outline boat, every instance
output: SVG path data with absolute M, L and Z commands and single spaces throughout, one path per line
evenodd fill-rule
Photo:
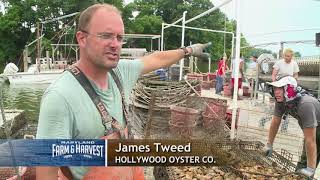
M 57 70 L 53 71 L 43 71 L 39 73 L 32 73 L 24 72 L 18 73 L 11 75 L 7 75 L 10 84 L 50 84 L 56 79 L 60 76 L 63 71 L 64 70 Z
M 27 72 L 18 72 L 18 69 L 16 65 L 12 63 L 9 63 L 6 67 L 4 71 L 4 75 L 8 78 L 10 84 L 50 84 L 61 75 L 64 70 L 67 66 L 67 63 L 63 61 L 55 62 L 50 66 L 47 61 L 43 60 L 40 60 L 40 65 L 38 66 L 37 64 L 33 64 L 29 67 Z

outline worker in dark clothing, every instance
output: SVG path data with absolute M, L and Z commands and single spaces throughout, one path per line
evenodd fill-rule
M 292 116 L 298 120 L 298 123 L 302 130 L 304 135 L 305 147 L 304 146 L 305 151 L 302 153 L 301 160 L 298 164 L 297 171 L 299 173 L 309 177 L 313 177 L 316 168 L 319 162 L 320 142 L 320 132 L 318 126 L 320 122 L 320 102 L 315 98 L 302 89 L 301 87 L 297 86 L 297 82 L 295 78 L 291 76 L 286 76 L 277 81 L 270 83 L 266 83 L 272 86 L 271 90 L 276 100 L 274 113 L 270 127 L 267 145 L 266 145 L 264 150 L 267 156 L 271 156 L 273 149 L 273 143 L 276 135 L 278 131 L 282 116 L 286 113 L 290 114 Z

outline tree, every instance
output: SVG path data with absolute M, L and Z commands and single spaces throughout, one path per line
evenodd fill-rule
M 123 0 L 89 0 L 85 1 L 69 0 L 56 0 L 52 1 L 34 0 L 3 0 L 6 9 L 4 14 L 0 14 L 0 68 L 5 65 L 6 62 L 11 61 L 18 65 L 22 65 L 21 57 L 26 44 L 30 43 L 36 39 L 36 34 L 34 31 L 37 26 L 37 23 L 47 20 L 53 19 L 61 16 L 81 11 L 87 7 L 95 3 L 102 2 L 113 4 L 121 10 L 125 12 L 125 16 L 124 21 L 126 22 L 131 13 L 130 14 L 130 9 L 125 9 L 123 6 Z M 66 18 L 61 20 L 40 25 L 42 34 L 45 34 L 42 51 L 42 56 L 46 55 L 44 50 L 51 50 L 51 44 L 59 42 L 62 39 L 67 39 L 68 42 L 75 41 L 74 36 L 74 32 L 76 27 L 72 27 L 73 22 L 77 20 L 78 16 Z M 34 61 L 36 56 L 35 44 L 29 48 L 30 55 Z M 65 34 L 65 31 L 61 28 L 69 28 L 70 34 Z
M 161 34 L 161 20 L 167 23 L 171 23 L 180 18 L 181 18 L 184 11 L 188 11 L 186 19 L 189 19 L 213 7 L 214 7 L 210 0 L 178 0 L 174 1 L 168 0 L 135 0 L 134 2 L 136 6 L 135 11 L 139 12 L 138 16 L 132 21 L 132 26 L 130 26 L 130 30 L 137 30 L 141 33 Z M 223 55 L 224 51 L 224 35 L 220 33 L 213 33 L 186 29 L 185 36 L 185 45 L 189 45 L 190 42 L 195 43 L 205 43 L 210 41 L 214 43 L 209 51 L 212 56 L 212 59 L 217 59 Z M 186 25 L 204 28 L 220 30 L 224 30 L 225 16 L 221 11 L 217 10 L 204 17 L 192 22 Z M 165 49 L 173 49 L 181 46 L 181 28 L 171 27 L 165 31 L 164 41 L 165 39 Z M 226 35 L 226 52 L 229 56 L 231 52 L 231 35 Z M 226 30 L 232 32 L 235 28 L 235 22 L 227 20 Z M 152 26 L 157 28 L 143 28 L 150 26 L 150 22 L 145 18 L 148 17 L 154 20 Z
M 56 0 L 52 1 L 34 0 L 3 0 L 6 6 L 6 13 L 0 15 L 0 35 L 1 39 L 0 46 L 0 64 L 11 59 L 15 63 L 19 63 L 25 45 L 36 39 L 36 33 L 34 32 L 37 22 L 49 20 L 58 17 L 76 12 L 80 12 L 87 7 L 95 3 L 101 3 L 103 2 L 113 4 L 121 10 L 125 26 L 126 33 L 161 34 L 161 22 L 171 23 L 182 17 L 183 11 L 188 11 L 186 19 L 189 19 L 215 6 L 208 0 L 135 0 L 134 2 L 124 6 L 123 0 L 89 0 L 85 1 L 71 0 Z M 45 55 L 44 49 L 51 50 L 51 44 L 60 42 L 64 40 L 68 42 L 75 42 L 74 34 L 76 27 L 72 26 L 77 20 L 79 16 L 75 16 L 44 24 L 41 27 L 42 32 L 45 36 L 42 43 L 43 47 L 42 55 Z M 212 42 L 213 46 L 209 50 L 211 55 L 211 59 L 215 60 L 222 56 L 225 51 L 229 57 L 231 53 L 231 35 L 226 35 L 226 45 L 224 48 L 224 35 L 220 33 L 213 33 L 186 29 L 185 34 L 185 43 L 186 47 L 190 43 L 201 43 Z M 209 14 L 186 25 L 210 29 L 223 30 L 231 32 L 235 32 L 235 28 L 236 22 L 227 19 L 221 11 L 217 10 Z M 181 46 L 181 28 L 171 27 L 165 31 L 165 49 L 173 49 Z M 124 46 L 137 47 L 141 47 L 150 49 L 150 40 L 131 40 Z M 29 47 L 30 56 L 34 59 L 36 55 L 35 45 Z M 242 45 L 248 45 L 245 39 L 242 39 Z M 138 16 L 134 17 L 132 12 L 137 12 Z M 248 54 L 247 50 L 243 49 L 243 54 Z M 68 30 L 61 30 L 64 28 L 68 28 Z M 225 20 L 226 18 L 226 28 L 225 25 Z
M 30 30 L 22 24 L 21 19 L 22 19 L 21 15 L 23 12 L 23 7 L 15 6 L 13 6 L 9 9 L 8 9 L 6 14 L 2 15 L 0 15 L 0 35 L 1 39 L 0 46 L 0 59 L 2 63 L 3 64 L 10 61 L 15 62 L 16 58 L 20 56 L 20 50 L 24 48 L 25 43 L 28 39 L 29 38 Z
M 294 55 L 294 57 L 298 58 L 296 57 L 301 57 L 301 53 L 299 52 L 295 52 Z
M 266 53 L 272 54 L 272 51 L 270 50 L 268 50 L 260 48 L 246 48 L 247 50 L 246 52 L 248 53 L 244 54 L 245 59 L 246 58 L 250 58 L 251 56 L 255 56 L 259 57 L 261 54 Z

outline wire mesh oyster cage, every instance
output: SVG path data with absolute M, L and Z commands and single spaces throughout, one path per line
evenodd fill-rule
M 139 136 L 143 136 L 144 131 L 148 129 L 147 124 L 150 120 L 149 130 L 157 134 L 164 134 L 169 131 L 170 107 L 180 104 L 186 101 L 190 95 L 194 94 L 193 90 L 187 83 L 182 81 L 180 82 L 170 81 L 172 82 L 164 81 L 159 81 L 148 78 L 144 79 L 144 78 L 138 81 L 133 91 L 130 108 L 131 118 L 130 125 L 131 123 L 132 128 Z M 192 81 L 190 85 L 194 87 L 200 85 L 200 81 Z
M 234 159 L 230 164 L 223 166 L 185 166 L 155 167 L 154 172 L 155 179 L 229 179 L 299 179 L 306 179 L 303 176 L 295 174 L 295 165 L 291 161 L 293 155 L 282 149 L 280 153 L 274 152 L 271 158 L 265 156 L 262 151 L 264 145 L 258 141 L 229 141 L 226 139 L 214 143 L 216 148 L 218 148 L 220 152 L 223 151 Z
M 150 80 L 141 80 L 139 81 L 138 81 L 134 89 L 133 94 L 133 105 L 137 107 L 148 109 L 149 105 L 151 101 L 152 94 L 154 94 L 155 102 L 155 109 L 170 107 L 172 105 L 178 104 L 187 99 L 188 96 L 194 93 L 193 91 L 186 82 L 182 81 L 178 82 L 158 81 Z M 194 87 L 198 86 L 200 82 L 196 81 L 192 81 L 191 84 Z

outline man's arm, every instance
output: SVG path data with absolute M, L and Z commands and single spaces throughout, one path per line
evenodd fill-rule
M 167 67 L 177 62 L 181 59 L 184 58 L 184 50 L 180 49 L 176 49 L 178 50 L 173 50 L 156 52 L 142 58 L 143 65 L 144 65 L 142 73 L 144 74 L 155 70 L 160 68 Z M 191 53 L 191 49 L 189 48 L 185 48 L 187 49 L 189 53 Z
M 184 58 L 185 54 L 186 54 L 197 57 L 201 57 L 203 58 L 208 57 L 208 54 L 204 53 L 204 50 L 212 44 L 210 43 L 206 43 L 208 44 L 196 44 L 189 46 L 184 50 L 182 49 L 172 50 L 166 51 L 156 52 L 150 55 L 146 56 L 142 58 L 142 61 L 144 65 L 142 73 L 144 74 L 155 70 L 160 68 L 167 67 L 177 62 L 181 59 Z M 186 50 L 187 52 L 184 51 Z
M 239 72 L 241 73 L 242 77 L 243 79 L 244 77 L 243 69 L 244 65 L 243 61 L 242 60 L 239 65 Z
M 280 70 L 276 70 L 274 67 L 273 69 L 272 76 L 272 80 L 273 82 L 276 81 L 276 77 L 279 71 Z
M 275 102 L 274 112 L 274 116 L 273 114 L 269 130 L 268 139 L 267 144 L 273 145 L 273 143 L 279 128 L 283 114 L 285 113 L 285 107 L 284 103 Z
M 280 69 L 280 61 L 276 61 L 274 65 L 273 66 L 272 76 L 272 80 L 273 82 L 277 80 L 276 79 Z
M 297 81 L 298 79 L 298 74 L 300 70 L 299 71 L 299 66 L 295 60 L 294 62 L 294 69 L 293 76 Z
M 71 115 L 69 111 L 69 108 L 64 98 L 54 91 L 50 91 L 45 93 L 41 102 L 39 117 L 37 132 L 36 139 L 71 139 L 73 121 L 71 119 Z M 36 167 L 36 176 L 38 180 L 57 180 L 58 172 L 58 167 Z
M 298 79 L 298 72 L 296 73 L 294 73 L 293 76 L 297 81 Z
M 39 180 L 44 180 L 42 179 L 51 180 L 56 180 L 58 179 L 57 175 L 58 177 L 58 169 L 60 168 L 56 167 L 36 167 L 36 179 Z
M 267 143 L 271 145 L 273 144 L 275 138 L 279 128 L 281 121 L 281 117 L 280 117 L 273 115 L 271 123 L 269 130 L 268 140 Z

